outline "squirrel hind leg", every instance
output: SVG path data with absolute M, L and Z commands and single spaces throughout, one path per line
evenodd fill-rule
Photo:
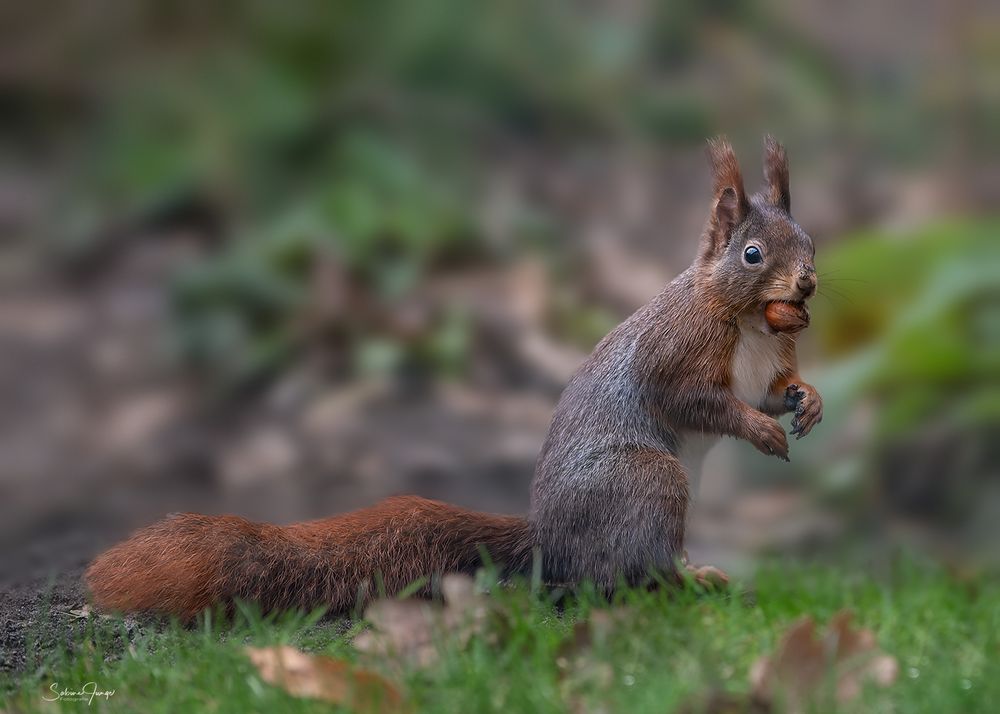
M 652 574 L 674 582 L 679 581 L 678 563 L 682 562 L 684 551 L 684 535 L 689 497 L 688 477 L 680 461 L 667 451 L 632 448 L 610 451 L 589 462 L 590 474 L 575 474 L 572 488 L 561 489 L 558 501 L 538 503 L 531 517 L 536 540 L 542 549 L 545 578 L 551 582 L 591 582 L 600 590 L 610 593 L 623 580 L 630 585 L 649 583 Z

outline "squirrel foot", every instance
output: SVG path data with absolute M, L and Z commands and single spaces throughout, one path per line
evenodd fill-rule
M 697 584 L 706 589 L 723 589 L 727 587 L 729 583 L 729 577 L 725 572 L 718 568 L 713 566 L 700 566 L 686 565 L 687 570 L 694 579 Z
M 722 570 L 713 566 L 696 566 L 691 564 L 688 559 L 687 551 L 685 549 L 681 563 L 697 584 L 707 589 L 721 589 L 727 587 L 729 582 L 729 576 Z

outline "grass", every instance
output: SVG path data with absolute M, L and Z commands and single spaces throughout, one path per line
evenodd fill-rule
M 555 606 L 547 594 L 532 594 L 527 586 L 495 593 L 506 623 L 500 636 L 474 638 L 465 646 L 444 643 L 439 663 L 423 670 L 386 660 L 367 663 L 398 682 L 415 712 L 563 712 L 583 702 L 585 711 L 671 712 L 705 691 L 748 692 L 748 669 L 759 655 L 771 652 L 789 624 L 805 614 L 824 624 L 841 608 L 852 608 L 860 624 L 875 630 L 881 648 L 899 658 L 900 678 L 890 689 L 866 689 L 861 699 L 843 710 L 865 712 L 995 712 L 1000 698 L 1000 581 L 991 577 L 959 580 L 938 569 L 903 564 L 878 577 L 819 566 L 771 565 L 728 593 L 631 591 L 621 595 L 609 606 L 586 596 Z M 49 711 L 54 706 L 42 700 L 52 683 L 74 688 L 89 682 L 116 692 L 106 701 L 60 703 L 65 709 L 85 711 L 186 712 L 330 712 L 330 704 L 293 697 L 263 682 L 244 654 L 242 646 L 287 643 L 308 651 L 355 659 L 349 638 L 361 627 L 297 613 L 267 618 L 244 612 L 227 624 L 206 615 L 191 629 L 172 624 L 130 629 L 122 619 L 91 618 L 85 635 L 65 650 L 38 656 L 37 668 L 2 683 L 9 698 L 7 711 Z M 607 638 L 594 640 L 589 656 L 605 674 L 591 677 L 586 668 L 566 674 L 574 621 L 588 617 L 593 608 L 624 607 L 627 614 Z

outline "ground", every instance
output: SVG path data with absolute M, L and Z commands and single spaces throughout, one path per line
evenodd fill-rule
M 751 665 L 762 655 L 772 653 L 784 632 L 802 616 L 811 616 L 823 628 L 839 610 L 852 610 L 859 625 L 873 630 L 879 648 L 899 661 L 899 679 L 887 688 L 866 687 L 860 698 L 839 710 L 873 712 L 992 712 L 1000 696 L 1000 584 L 993 578 L 956 575 L 904 561 L 870 575 L 865 567 L 846 569 L 786 563 L 771 565 L 726 593 L 684 591 L 628 592 L 609 605 L 584 596 L 554 603 L 552 593 L 533 593 L 528 586 L 496 591 L 488 598 L 498 614 L 467 643 L 444 632 L 434 645 L 436 661 L 419 665 L 411 659 L 358 654 L 351 642 L 361 625 L 301 615 L 266 619 L 246 612 L 227 624 L 205 617 L 194 627 L 121 618 L 78 618 L 66 611 L 79 591 L 57 591 L 33 627 L 26 629 L 27 655 L 3 681 L 11 712 L 43 710 L 53 682 L 64 688 L 92 682 L 115 694 L 92 705 L 111 711 L 171 712 L 176 711 L 329 711 L 328 703 L 296 698 L 263 681 L 243 647 L 283 644 L 345 658 L 375 670 L 393 682 L 414 711 L 482 712 L 615 711 L 643 712 L 698 711 L 712 697 L 728 696 L 729 706 L 746 705 Z M 36 594 L 21 592 L 7 617 L 8 639 L 12 621 L 24 616 Z M 816 711 L 831 711 L 831 703 L 819 696 Z M 87 709 L 87 703 L 62 703 L 68 708 Z M 574 623 L 590 621 L 591 629 L 583 631 Z

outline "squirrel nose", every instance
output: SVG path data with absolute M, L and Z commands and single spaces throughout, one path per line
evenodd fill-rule
M 797 287 L 802 294 L 804 299 L 810 297 L 815 291 L 817 283 L 815 268 L 811 265 L 802 266 L 802 268 L 796 282 Z

